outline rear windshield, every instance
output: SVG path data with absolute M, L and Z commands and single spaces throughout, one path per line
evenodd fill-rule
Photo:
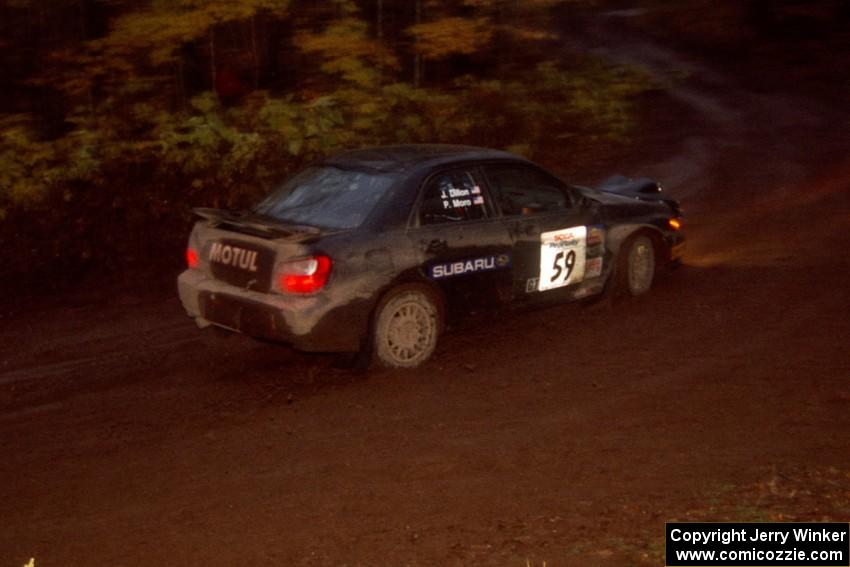
M 361 225 L 396 179 L 395 175 L 347 170 L 326 166 L 310 167 L 285 182 L 253 209 L 256 213 L 282 221 L 325 228 L 340 229 L 355 228 Z

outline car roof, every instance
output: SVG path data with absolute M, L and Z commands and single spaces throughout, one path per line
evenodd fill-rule
M 349 169 L 362 169 L 385 172 L 410 172 L 418 169 L 457 162 L 494 159 L 510 159 L 524 161 L 526 160 L 508 152 L 471 146 L 440 144 L 407 144 L 366 148 L 342 152 L 324 160 L 323 164 Z

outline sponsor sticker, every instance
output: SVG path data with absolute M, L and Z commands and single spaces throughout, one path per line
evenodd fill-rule
M 470 175 L 468 173 L 462 181 L 448 177 L 441 180 L 440 189 L 440 194 L 442 205 L 444 210 L 453 209 L 461 209 L 476 206 L 484 205 L 484 199 L 481 189 L 479 185 L 473 185 Z
M 507 268 L 511 266 L 511 258 L 509 254 L 501 254 L 478 257 L 443 263 L 433 264 L 428 269 L 428 276 L 434 279 L 440 279 Z
M 586 259 L 584 278 L 587 279 L 597 277 L 601 275 L 602 269 L 602 257 Z
M 598 245 L 604 243 L 604 227 L 600 225 L 596 225 L 588 227 L 587 240 L 587 246 L 590 247 Z
M 253 250 L 249 250 L 228 244 L 217 242 L 213 242 L 210 248 L 209 257 L 210 262 L 217 263 L 238 268 L 252 272 L 258 271 L 257 262 L 257 252 Z

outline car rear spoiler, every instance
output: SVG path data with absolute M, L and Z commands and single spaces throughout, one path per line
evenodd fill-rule
M 279 222 L 274 219 L 254 214 L 249 211 L 243 212 L 234 212 L 220 209 L 208 208 L 196 208 L 192 210 L 196 216 L 209 221 L 212 225 L 265 238 L 275 238 L 292 236 L 307 237 L 314 237 L 322 233 L 319 228 L 311 226 Z
M 675 199 L 669 198 L 662 194 L 662 187 L 660 183 L 653 179 L 647 177 L 629 178 L 623 175 L 613 175 L 600 183 L 596 188 L 598 191 L 631 197 L 642 200 L 650 201 L 663 202 L 669 206 L 676 215 L 681 215 L 681 210 L 679 204 Z

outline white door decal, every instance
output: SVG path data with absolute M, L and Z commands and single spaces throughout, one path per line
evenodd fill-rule
M 587 231 L 585 225 L 541 233 L 540 275 L 538 281 L 538 290 L 543 291 L 581 282 L 584 278 L 585 270 L 586 241 Z

